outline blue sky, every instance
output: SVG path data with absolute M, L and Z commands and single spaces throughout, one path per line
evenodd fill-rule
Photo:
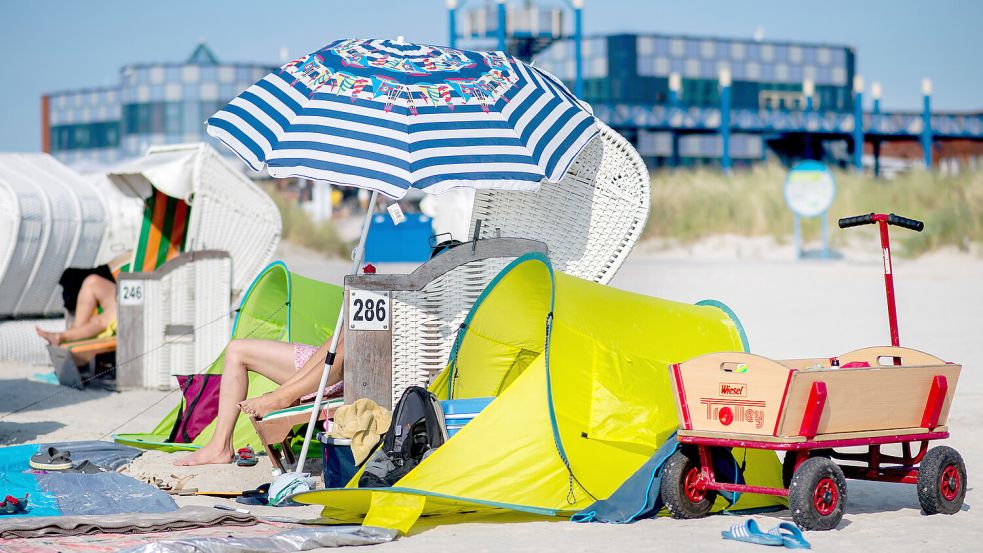
M 40 96 L 47 91 L 116 84 L 121 64 L 184 60 L 202 37 L 221 60 L 276 63 L 284 46 L 294 58 L 339 37 L 406 37 L 407 41 L 447 44 L 445 0 L 323 0 L 319 1 L 197 0 L 140 1 L 106 0 L 0 0 L 0 65 L 6 72 L 0 81 L 0 151 L 37 151 L 40 146 Z M 983 22 L 983 0 L 827 0 L 810 2 L 782 0 L 585 0 L 584 24 L 586 34 L 621 32 L 657 32 L 749 38 L 760 26 L 768 39 L 847 44 L 857 48 L 859 71 L 868 83 L 878 81 L 882 84 L 884 109 L 916 109 L 920 107 L 920 80 L 926 76 L 933 78 L 936 110 L 983 110 L 983 72 L 981 68 L 979 35 Z

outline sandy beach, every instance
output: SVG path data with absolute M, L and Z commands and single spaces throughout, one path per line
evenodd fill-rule
M 847 250 L 842 259 L 795 261 L 791 246 L 764 239 L 717 237 L 687 248 L 641 243 L 612 283 L 613 287 L 685 302 L 711 298 L 726 303 L 742 318 L 753 352 L 772 357 L 817 357 L 841 354 L 860 347 L 889 343 L 879 249 L 865 243 Z M 807 533 L 814 549 L 825 551 L 888 549 L 899 551 L 970 551 L 983 540 L 983 493 L 976 489 L 979 467 L 983 467 L 983 436 L 978 423 L 983 414 L 983 342 L 979 330 L 983 317 L 983 257 L 948 250 L 915 259 L 894 259 L 902 345 L 926 351 L 964 366 L 949 421 L 951 437 L 947 444 L 961 452 L 969 469 L 969 489 L 963 511 L 953 516 L 925 516 L 920 512 L 914 486 L 850 481 L 847 513 L 836 531 Z M 628 551 L 680 546 L 703 551 L 750 551 L 752 546 L 722 540 L 719 533 L 739 521 L 736 517 L 716 516 L 694 521 L 679 521 L 662 518 L 624 526 L 545 521 L 522 523 L 492 523 L 485 521 L 436 527 L 374 548 L 386 551 Z M 0 445 L 73 440 L 106 439 L 114 432 L 150 430 L 177 401 L 177 394 L 147 390 L 133 390 L 120 393 L 95 390 L 76 391 L 30 380 L 32 375 L 47 369 L 3 363 L 0 370 Z M 256 467 L 177 468 L 170 465 L 175 456 L 151 451 L 133 463 L 127 473 L 177 480 L 190 475 L 184 486 L 220 490 L 243 490 L 270 480 L 270 464 L 264 456 Z M 278 253 L 294 271 L 316 278 L 339 281 L 348 264 L 287 246 Z M 318 515 L 314 506 L 285 509 L 253 510 L 303 518 Z M 765 529 L 791 518 L 788 511 L 756 516 Z M 177 503 L 209 505 L 230 500 L 180 496 Z M 409 266 L 379 267 L 404 273 Z

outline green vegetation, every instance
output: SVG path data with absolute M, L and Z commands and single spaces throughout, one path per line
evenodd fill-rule
M 290 197 L 267 186 L 267 191 L 273 199 L 279 209 L 282 221 L 282 240 L 333 256 L 339 256 L 347 259 L 351 254 L 352 243 L 343 240 L 332 221 L 328 220 L 317 222 Z
M 783 201 L 783 186 L 786 169 L 770 164 L 726 177 L 717 172 L 701 170 L 657 173 L 652 180 L 652 207 L 644 236 L 674 239 L 684 243 L 691 243 L 707 236 L 718 234 L 731 234 L 751 236 L 772 236 L 781 241 L 785 241 L 792 231 L 792 214 Z M 920 171 L 905 174 L 891 180 L 879 179 L 846 171 L 836 171 L 835 176 L 837 186 L 836 197 L 829 213 L 830 228 L 835 229 L 837 218 L 877 211 L 897 214 L 924 221 L 927 227 L 923 233 L 902 232 L 892 233 L 904 254 L 917 255 L 946 246 L 967 250 L 972 243 L 983 243 L 983 171 L 965 172 L 955 177 Z M 815 218 L 803 222 L 803 234 L 806 239 L 819 239 L 821 222 Z M 833 243 L 844 241 L 843 233 L 832 230 Z

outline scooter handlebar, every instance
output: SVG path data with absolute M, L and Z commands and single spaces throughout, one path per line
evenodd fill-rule
M 912 219 L 890 213 L 887 218 L 887 224 L 897 226 L 920 232 L 924 229 L 924 222 Z
M 842 218 L 838 220 L 838 226 L 842 229 L 857 226 L 865 225 L 874 223 L 873 213 L 862 215 Z

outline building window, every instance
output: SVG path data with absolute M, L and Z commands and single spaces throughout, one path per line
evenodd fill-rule
M 684 48 L 684 43 L 682 39 L 671 39 L 669 42 L 669 51 L 672 56 L 677 57 L 683 57 L 685 51 Z
M 221 66 L 218 70 L 218 79 L 220 83 L 226 83 L 224 84 L 232 83 L 235 79 L 235 72 L 234 67 L 230 66 Z
M 713 41 L 709 40 L 705 40 L 700 43 L 700 54 L 703 58 L 707 59 L 715 57 L 715 46 Z
M 163 66 L 154 66 L 149 69 L 149 80 L 150 84 L 157 85 L 163 84 L 165 77 L 165 70 Z
M 774 46 L 769 44 L 762 44 L 760 48 L 760 56 L 762 61 L 770 62 L 774 60 L 775 54 L 774 50 Z
M 760 77 L 760 65 L 755 62 L 750 62 L 746 64 L 745 69 L 746 78 L 750 80 L 758 80 Z
M 820 47 L 817 52 L 817 60 L 819 64 L 824 65 L 829 65 L 831 62 L 831 53 L 830 49 L 825 47 Z
M 780 64 L 775 65 L 775 79 L 779 81 L 789 81 L 789 69 L 787 65 L 783 63 L 778 63 Z
M 730 52 L 732 60 L 743 60 L 745 56 L 745 44 L 740 42 L 735 42 L 730 44 Z
M 801 47 L 797 46 L 791 46 L 788 50 L 788 55 L 789 61 L 793 63 L 798 64 L 802 62 L 802 57 L 803 51 Z
M 182 82 L 190 84 L 198 83 L 200 79 L 200 69 L 198 66 L 190 65 L 184 65 L 181 70 L 181 74 Z

